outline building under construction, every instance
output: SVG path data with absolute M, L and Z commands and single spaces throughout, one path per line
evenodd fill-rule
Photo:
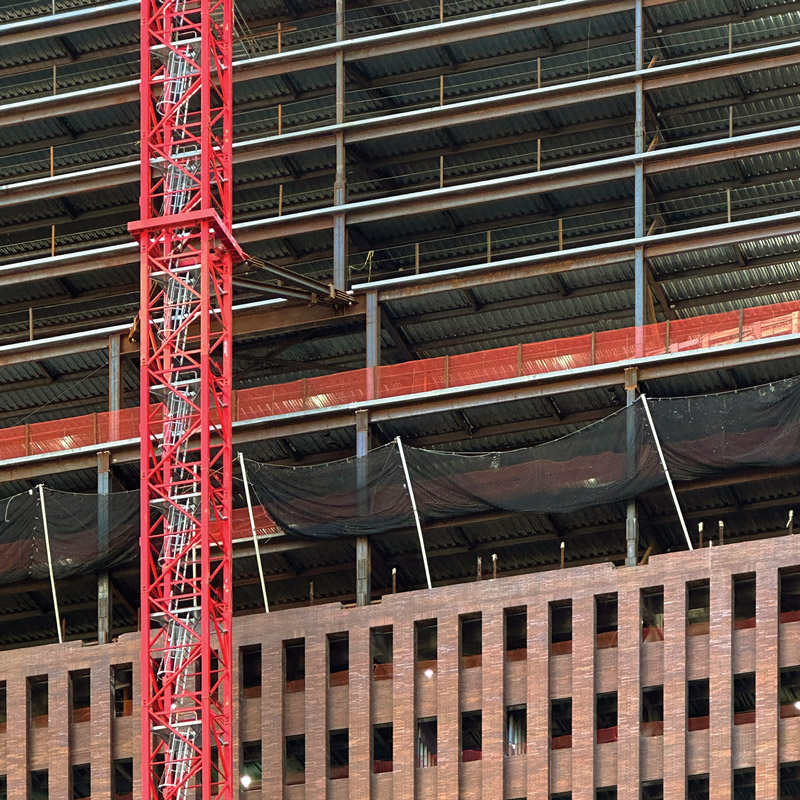
M 787 800 L 800 797 L 800 547 L 794 537 L 800 452 L 800 12 L 792 0 L 431 0 L 94 0 L 6 0 L 0 8 L 0 555 L 0 800 L 256 800 L 523 800 Z

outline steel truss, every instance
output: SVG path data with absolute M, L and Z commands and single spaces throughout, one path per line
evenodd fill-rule
M 139 240 L 141 265 L 141 413 L 140 420 L 142 483 L 141 551 L 142 797 L 148 800 L 230 800 L 233 796 L 232 754 L 231 541 L 231 342 L 232 332 L 231 279 L 233 262 L 243 256 L 229 233 L 232 219 L 232 0 L 142 0 L 141 183 L 140 221 L 129 226 Z

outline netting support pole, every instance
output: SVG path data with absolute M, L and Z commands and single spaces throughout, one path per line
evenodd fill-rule
M 647 398 L 643 393 L 641 397 L 646 416 L 656 445 L 657 450 L 673 501 L 689 550 L 694 550 L 684 517 L 668 468 L 657 432 L 654 425 Z
M 401 439 L 398 435 L 395 440 L 397 445 L 406 482 L 419 539 L 428 589 L 432 589 L 432 585 L 429 568 L 425 544 L 412 484 Z
M 56 588 L 55 584 L 50 543 L 49 532 L 44 495 L 44 485 L 40 483 L 38 487 L 40 502 L 47 557 L 50 583 L 54 608 L 55 619 L 59 643 L 63 643 L 63 635 Z
M 98 551 L 100 555 L 105 555 L 108 551 L 110 531 L 109 520 L 109 495 L 111 486 L 110 455 L 109 451 L 98 452 L 97 477 L 98 496 L 97 500 L 98 532 Z M 99 571 L 97 581 L 98 626 L 97 635 L 99 645 L 111 642 L 112 612 L 112 605 L 111 588 L 109 570 Z
M 639 536 L 638 504 L 636 498 L 631 498 L 627 501 L 626 514 L 626 551 L 625 566 L 636 566 L 638 562 Z M 628 463 L 627 471 L 632 474 L 636 469 L 635 459 L 637 455 L 636 429 L 629 411 L 626 435 L 627 459 Z M 638 370 L 634 367 L 626 369 L 625 374 L 626 403 L 629 408 L 635 403 L 638 395 Z
M 238 454 L 247 505 L 252 536 L 262 595 L 265 612 L 269 613 L 269 606 L 264 573 L 256 529 L 248 479 L 244 456 L 241 450 Z
M 359 516 L 365 515 L 368 510 L 367 505 L 366 488 L 368 480 L 366 456 L 370 448 L 369 416 L 367 410 L 357 410 L 355 414 L 356 420 L 356 438 L 358 510 Z M 372 550 L 370 537 L 358 536 L 356 540 L 356 605 L 365 607 L 371 603 L 372 588 L 371 583 L 371 574 Z

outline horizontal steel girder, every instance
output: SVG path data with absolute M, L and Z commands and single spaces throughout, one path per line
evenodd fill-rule
M 636 366 L 641 382 L 745 366 L 749 364 L 800 357 L 800 333 L 712 348 L 613 363 L 403 396 L 377 399 L 360 403 L 242 421 L 234 422 L 234 444 L 294 436 L 354 425 L 356 410 L 368 409 L 371 423 L 377 423 L 521 400 L 608 387 L 623 384 L 626 367 Z M 73 450 L 42 454 L 0 461 L 0 482 L 36 478 L 67 470 L 95 468 L 99 451 L 110 451 L 112 463 L 133 463 L 139 459 L 138 438 L 114 443 L 104 443 Z

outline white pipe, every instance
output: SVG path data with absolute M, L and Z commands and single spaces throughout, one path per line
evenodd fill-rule
M 424 540 L 413 489 L 400 436 L 395 439 L 400 457 L 404 473 L 414 516 L 419 539 L 428 589 L 432 588 L 431 580 L 426 550 Z
M 663 452 L 660 441 L 653 422 L 646 395 L 642 393 L 641 398 L 646 415 L 653 435 L 657 450 L 661 463 L 678 516 L 689 550 L 694 549 L 689 535 L 684 516 L 675 491 L 674 487 Z
M 44 497 L 43 484 L 38 485 L 43 525 L 49 573 L 53 603 L 59 643 L 63 643 L 63 639 L 61 623 L 53 569 L 47 517 Z
M 263 569 L 256 530 L 247 474 L 243 453 L 239 452 L 238 456 L 241 469 L 245 492 L 254 547 L 260 582 L 265 612 L 269 613 L 269 606 Z

